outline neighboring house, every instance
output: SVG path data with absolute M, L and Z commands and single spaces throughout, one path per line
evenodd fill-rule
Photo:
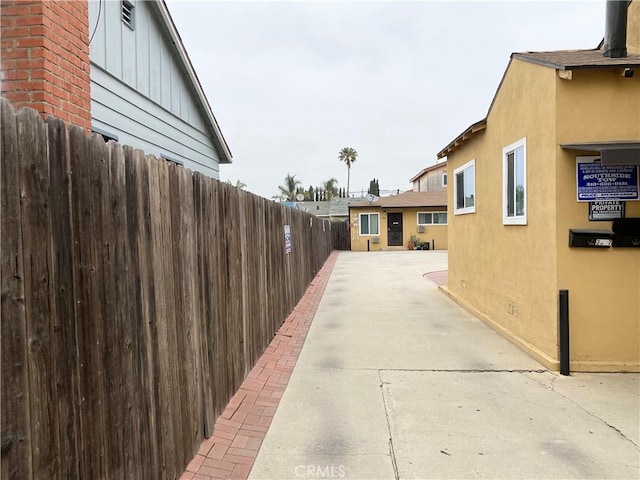
M 100 134 L 107 140 L 111 139 L 219 179 L 219 164 L 230 163 L 232 157 L 165 4 L 162 0 L 145 1 L 135 0 L 110 1 L 98 0 L 56 1 L 42 0 L 25 2 L 8 0 L 2 2 L 2 93 L 15 107 L 28 106 L 36 109 L 43 115 L 53 115 Z
M 348 221 L 349 217 L 349 205 L 365 200 L 365 197 L 359 197 L 343 198 L 335 197 L 330 200 L 320 201 L 312 201 L 296 202 L 297 207 L 317 216 L 332 221 Z
M 409 180 L 413 185 L 413 192 L 434 191 L 441 191 L 446 190 L 447 184 L 447 168 L 446 161 L 427 167 Z
M 448 293 L 549 368 L 558 369 L 560 357 L 558 327 L 559 290 L 569 290 L 570 370 L 581 371 L 640 371 L 640 247 L 640 208 L 637 191 L 640 156 L 640 1 L 634 0 L 628 7 L 627 56 L 616 58 L 605 57 L 602 50 L 513 53 L 486 118 L 472 125 L 437 154 L 440 159 L 446 157 L 452 186 L 449 190 L 449 248 Z M 581 157 L 601 159 L 601 163 L 591 163 L 585 170 L 576 166 Z M 618 215 L 626 218 L 615 223 L 616 234 L 611 234 L 612 220 L 594 221 L 598 216 L 608 218 Z M 578 200 L 578 192 L 584 199 L 593 198 L 616 202 L 591 203 Z M 599 215 L 603 208 L 613 210 L 607 215 Z M 615 38 L 609 42 L 619 44 L 622 40 Z M 625 7 L 626 2 L 612 2 Z M 577 178 L 582 178 L 579 192 Z
M 371 202 L 367 201 L 352 203 L 349 207 L 349 213 L 351 232 L 351 251 L 376 251 L 386 249 L 406 249 L 412 237 L 416 237 L 433 249 L 447 249 L 448 242 L 447 233 L 447 191 L 421 192 L 408 191 L 403 193 L 386 197 L 381 197 Z

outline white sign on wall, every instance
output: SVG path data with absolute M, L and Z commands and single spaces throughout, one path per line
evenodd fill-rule
M 291 253 L 292 250 L 291 237 L 290 225 L 284 225 L 284 233 L 285 249 L 285 253 L 287 254 Z
M 620 218 L 624 218 L 625 212 L 625 202 L 614 200 L 612 201 L 603 201 L 589 202 L 589 221 L 606 221 Z

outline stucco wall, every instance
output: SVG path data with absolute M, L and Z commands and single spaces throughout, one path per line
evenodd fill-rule
M 554 168 L 555 160 L 555 117 L 554 70 L 515 60 L 510 64 L 487 121 L 487 128 L 448 157 L 449 187 L 449 289 L 457 297 L 484 315 L 512 338 L 525 345 L 551 367 L 557 356 L 557 293 Z M 502 148 L 526 137 L 527 171 L 527 225 L 503 225 Z M 454 170 L 472 159 L 476 159 L 476 213 L 460 215 L 453 214 Z
M 424 233 L 418 233 L 417 212 L 441 212 L 446 211 L 446 207 L 396 208 L 388 208 L 384 209 L 367 207 L 357 208 L 350 208 L 351 238 L 351 251 L 367 251 L 367 247 L 371 251 L 377 251 L 388 248 L 387 212 L 403 212 L 403 246 L 393 248 L 406 248 L 411 236 L 414 235 L 421 241 L 430 243 L 430 248 L 435 245 L 435 250 L 446 250 L 448 247 L 448 225 L 426 225 Z M 380 235 L 359 235 L 359 217 L 361 213 L 380 213 Z M 379 243 L 373 243 L 373 236 L 379 237 Z M 369 245 L 366 244 L 369 239 Z
M 628 12 L 627 46 L 628 54 L 640 54 L 640 0 L 635 0 L 629 5 Z
M 640 351 L 640 249 L 620 248 L 600 249 L 568 248 L 568 232 L 569 228 L 610 229 L 612 222 L 592 222 L 588 220 L 588 203 L 576 201 L 576 155 L 593 155 L 593 152 L 580 152 L 558 149 L 557 174 L 558 181 L 556 194 L 557 202 L 558 288 L 569 290 L 570 306 L 571 358 L 573 368 L 584 370 L 638 370 Z M 558 143 L 619 140 L 640 140 L 640 77 L 625 78 L 613 71 L 575 71 L 571 81 L 557 79 L 558 123 Z M 626 217 L 640 217 L 640 201 L 630 201 L 626 203 Z
M 453 295 L 551 368 L 557 368 L 557 298 L 559 289 L 568 289 L 570 294 L 571 370 L 589 371 L 638 370 L 640 346 L 640 250 L 619 248 L 603 250 L 568 248 L 569 228 L 611 228 L 611 222 L 588 222 L 588 204 L 576 202 L 576 155 L 588 153 L 563 150 L 559 145 L 565 143 L 616 140 L 640 140 L 640 78 L 625 79 L 616 71 L 573 71 L 573 80 L 560 80 L 555 69 L 512 60 L 487 120 L 487 128 L 448 157 L 450 184 L 454 184 L 454 169 L 472 159 L 476 159 L 476 214 L 453 215 L 453 187 L 449 193 L 449 289 Z M 524 137 L 527 142 L 527 226 L 502 225 L 502 148 Z M 640 217 L 640 202 L 626 202 L 626 217 Z

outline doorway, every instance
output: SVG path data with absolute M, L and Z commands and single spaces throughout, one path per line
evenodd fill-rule
M 403 246 L 403 215 L 400 211 L 400 213 L 387 213 L 388 227 L 388 246 Z

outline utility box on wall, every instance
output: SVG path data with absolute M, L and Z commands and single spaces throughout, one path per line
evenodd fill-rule
M 623 218 L 614 220 L 612 228 L 614 233 L 613 242 L 613 247 L 634 248 L 640 248 L 640 218 Z
M 606 230 L 569 229 L 569 247 L 596 248 L 610 248 L 613 243 L 613 239 L 614 235 L 613 231 Z

